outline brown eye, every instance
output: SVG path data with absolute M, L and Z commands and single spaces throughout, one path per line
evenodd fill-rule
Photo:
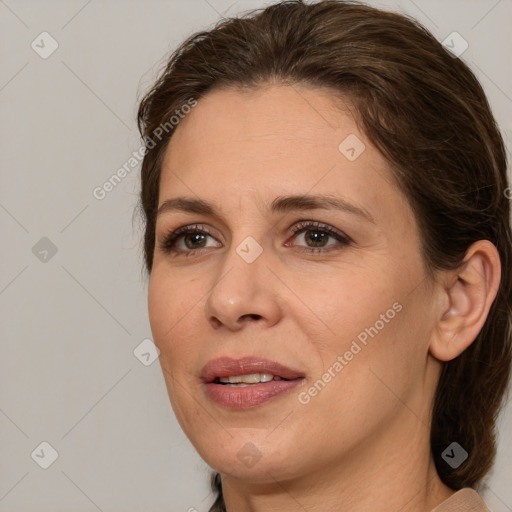
M 208 238 L 215 240 L 206 228 L 195 225 L 193 226 L 186 226 L 178 229 L 167 236 L 160 245 L 161 250 L 166 253 L 190 253 L 200 249 L 220 246 L 218 245 L 206 245 L 208 242 Z
M 296 246 L 307 252 L 326 252 L 332 249 L 343 247 L 353 242 L 348 236 L 326 225 L 316 222 L 310 222 L 308 223 L 302 223 L 296 226 L 293 231 L 295 239 L 304 241 L 305 245 Z M 329 239 L 333 239 L 333 243 L 329 243 Z
M 197 232 L 193 232 L 195 233 L 190 233 L 183 236 L 184 243 L 188 249 L 193 249 L 200 248 L 204 247 L 207 235 Z

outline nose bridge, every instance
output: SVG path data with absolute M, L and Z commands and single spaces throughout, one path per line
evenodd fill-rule
M 249 235 L 242 238 L 240 242 L 233 244 L 225 254 L 223 263 L 219 266 L 220 270 L 215 282 L 209 291 L 205 305 L 205 313 L 208 320 L 216 325 L 223 324 L 231 329 L 240 328 L 243 318 L 260 319 L 275 322 L 279 313 L 279 309 L 271 282 L 269 282 L 270 274 L 266 271 L 267 259 L 262 246 L 255 238 Z

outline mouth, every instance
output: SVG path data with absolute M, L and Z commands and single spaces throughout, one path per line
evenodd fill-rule
M 252 385 L 268 382 L 275 380 L 276 381 L 282 380 L 287 381 L 291 379 L 284 379 L 279 376 L 268 373 L 251 373 L 251 374 L 223 377 L 218 377 L 212 382 L 219 384 L 231 387 L 241 387 L 254 386 Z
M 290 368 L 275 361 L 254 357 L 245 357 L 236 359 L 228 357 L 222 357 L 209 361 L 203 368 L 201 374 L 201 379 L 206 383 L 238 384 L 242 383 L 250 385 L 275 380 L 292 380 L 304 377 L 304 373 Z
M 251 408 L 261 405 L 273 398 L 284 394 L 304 382 L 304 373 L 294 370 L 275 361 L 254 357 L 246 357 L 238 359 L 223 357 L 211 361 L 206 364 L 201 373 L 201 378 L 205 386 L 207 398 L 217 404 L 230 409 L 235 408 L 240 409 Z

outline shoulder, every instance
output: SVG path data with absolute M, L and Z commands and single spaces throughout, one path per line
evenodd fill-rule
M 486 512 L 490 512 L 482 499 L 474 489 L 467 487 L 456 492 L 446 500 L 436 507 L 430 512 Z

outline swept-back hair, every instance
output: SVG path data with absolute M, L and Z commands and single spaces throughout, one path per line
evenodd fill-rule
M 432 410 L 431 447 L 439 476 L 445 484 L 454 489 L 477 485 L 491 467 L 495 456 L 495 422 L 507 388 L 511 366 L 512 242 L 506 170 L 506 154 L 503 142 L 482 87 L 466 64 L 451 54 L 418 22 L 404 15 L 380 10 L 353 1 L 325 0 L 314 3 L 290 0 L 219 22 L 213 29 L 197 33 L 189 38 L 172 54 L 155 84 L 142 100 L 138 112 L 139 128 L 148 148 L 142 166 L 141 208 L 145 222 L 144 253 L 147 272 L 151 272 L 155 242 L 155 228 L 162 160 L 172 129 L 156 143 L 152 133 L 192 98 L 198 100 L 214 88 L 229 87 L 258 88 L 270 83 L 299 84 L 332 89 L 333 97 L 349 98 L 354 107 L 360 128 L 388 160 L 396 184 L 407 196 L 420 229 L 422 254 L 426 267 L 433 276 L 438 269 L 458 269 L 470 244 L 483 239 L 491 241 L 498 249 L 502 267 L 500 288 L 482 330 L 470 347 L 454 360 L 444 363 Z M 454 440 L 469 453 L 468 460 L 453 470 L 440 456 Z M 220 475 L 214 473 L 212 483 L 218 497 L 210 512 L 225 511 Z

